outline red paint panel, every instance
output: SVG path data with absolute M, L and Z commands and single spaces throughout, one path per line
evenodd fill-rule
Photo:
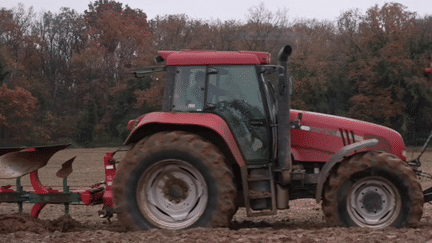
M 41 211 L 46 205 L 46 203 L 37 203 L 32 207 L 31 211 L 30 216 L 34 218 L 38 218 L 39 215 Z
M 90 191 L 91 190 L 87 190 L 81 193 L 80 194 L 80 199 L 85 205 L 90 206 L 93 204 L 94 200 L 93 201 L 93 196 Z
M 113 206 L 113 202 L 112 197 L 113 199 L 112 188 L 113 180 L 115 176 L 116 172 L 116 170 L 115 163 L 110 162 L 113 160 L 114 153 L 108 152 L 110 153 L 106 153 L 106 155 L 104 158 L 105 175 L 106 181 L 106 188 L 104 193 L 103 194 L 103 205 L 108 206 L 112 208 Z
M 315 132 L 308 132 L 297 129 L 295 130 L 291 130 L 292 142 L 291 146 L 293 151 L 293 155 L 296 161 L 328 161 L 332 155 L 336 153 L 339 149 L 343 147 L 342 143 L 341 138 L 335 136 L 323 134 Z M 294 150 L 297 154 L 298 158 L 294 152 Z
M 210 51 L 182 51 L 178 52 L 174 51 L 159 51 L 158 53 L 165 61 L 168 66 L 180 66 L 203 65 L 255 65 L 270 64 L 270 54 L 263 52 L 232 52 Z
M 203 127 L 211 129 L 217 133 L 222 137 L 229 147 L 233 155 L 240 167 L 245 166 L 245 162 L 243 157 L 237 144 L 228 126 L 224 120 L 218 116 L 214 114 L 206 113 L 179 113 L 157 112 L 152 113 L 141 116 L 138 124 L 128 137 L 132 137 L 132 134 L 140 127 L 150 124 L 162 124 L 185 125 L 194 125 Z
M 5 186 L 1 186 L 0 189 L 0 193 L 13 193 L 16 192 L 12 189 L 10 189 L 11 187 L 11 185 L 7 185 Z
M 37 170 L 30 173 L 30 181 L 35 193 L 37 194 L 44 195 L 42 194 L 54 193 L 61 192 L 58 190 L 54 190 L 41 184 L 40 180 L 38 176 L 38 172 Z
M 379 150 L 388 152 L 393 154 L 406 161 L 406 157 L 402 154 L 405 149 L 405 145 L 400 134 L 394 130 L 380 125 L 353 119 L 331 115 L 297 110 L 291 110 L 290 116 L 292 121 L 298 119 L 298 114 L 302 112 L 301 129 L 291 129 L 293 154 L 296 161 L 307 161 L 326 162 L 335 153 L 347 144 L 372 138 L 376 138 L 380 141 L 376 146 L 366 148 L 372 150 Z

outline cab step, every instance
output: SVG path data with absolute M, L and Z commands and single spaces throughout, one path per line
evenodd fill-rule
M 262 216 L 271 215 L 275 215 L 277 212 L 275 187 L 273 178 L 272 173 L 272 167 L 271 163 L 266 165 L 249 165 L 242 169 L 243 187 L 246 211 L 248 217 Z

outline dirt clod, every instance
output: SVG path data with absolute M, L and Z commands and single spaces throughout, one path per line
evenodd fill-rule
M 25 214 L 13 213 L 15 214 L 4 215 L 0 215 L 0 233 L 3 234 L 11 233 L 20 231 L 24 231 L 37 233 L 48 232 L 50 231 L 50 224 L 45 221 L 33 218 L 29 215 Z
M 36 219 L 27 214 L 15 213 L 14 214 L 4 215 L 0 215 L 0 234 L 4 234 L 22 231 L 37 233 L 54 232 L 56 231 L 61 232 L 67 232 L 76 231 L 83 228 L 81 223 L 71 218 L 71 216 L 63 216 L 55 220 L 46 220 Z
M 51 230 L 53 230 L 61 232 L 66 232 L 77 231 L 77 230 L 82 228 L 82 227 L 81 223 L 73 219 L 72 218 L 70 215 L 65 215 L 53 221 L 50 221 L 51 225 L 50 225 Z

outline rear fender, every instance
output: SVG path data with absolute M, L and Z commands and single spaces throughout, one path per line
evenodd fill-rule
M 374 146 L 374 145 L 378 144 L 378 140 L 376 139 L 370 139 L 355 143 L 354 143 L 344 147 L 331 157 L 328 162 L 324 165 L 319 175 L 318 180 L 316 194 L 316 202 L 319 203 L 321 202 L 321 198 L 324 185 L 324 184 L 329 176 L 330 172 L 335 165 L 340 162 L 347 156 L 351 155 L 356 151 L 366 147 Z
M 226 122 L 220 117 L 214 114 L 208 113 L 179 113 L 157 112 L 147 114 L 141 118 L 136 127 L 131 132 L 125 142 L 125 145 L 138 142 L 140 140 L 144 137 L 164 130 L 172 130 L 181 128 L 183 126 L 197 126 L 213 130 L 215 133 L 219 134 L 227 145 L 237 163 L 240 167 L 244 167 L 245 163 L 244 158 Z

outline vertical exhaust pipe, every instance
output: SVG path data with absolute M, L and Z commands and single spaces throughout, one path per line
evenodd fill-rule
M 290 122 L 290 92 L 291 87 L 290 80 L 288 77 L 288 71 L 287 62 L 292 50 L 291 46 L 287 45 L 279 51 L 278 58 L 278 66 L 279 64 L 278 72 L 279 76 L 278 81 L 278 88 L 277 92 L 278 104 L 278 112 L 277 116 L 278 130 L 278 168 L 281 172 L 281 178 L 282 184 L 288 184 L 291 180 L 292 163 L 291 158 L 291 145 Z

